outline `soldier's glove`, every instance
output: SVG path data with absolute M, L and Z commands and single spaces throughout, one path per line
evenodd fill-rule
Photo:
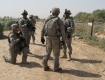
M 41 39 L 41 41 L 44 45 L 45 40 L 42 36 Z
M 61 45 L 64 45 L 64 41 L 61 41 Z

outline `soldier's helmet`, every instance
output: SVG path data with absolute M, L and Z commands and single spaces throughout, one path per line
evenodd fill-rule
M 30 18 L 33 18 L 33 15 L 29 15 Z
M 24 10 L 21 15 L 28 15 L 28 12 L 25 10 Z
M 56 7 L 52 8 L 52 11 L 51 12 L 55 14 L 59 14 L 60 13 L 60 9 L 58 8 L 54 8 Z
M 16 28 L 19 28 L 19 25 L 17 24 L 13 24 L 11 25 L 12 31 Z
M 71 14 L 71 11 L 66 9 L 65 10 L 65 14 Z

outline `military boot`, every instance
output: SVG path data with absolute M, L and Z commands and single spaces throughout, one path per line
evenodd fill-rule
M 61 71 L 63 69 L 59 67 L 59 68 L 52 70 L 55 72 Z
M 35 40 L 33 40 L 33 44 L 35 44 Z
M 26 61 L 22 61 L 21 64 L 28 64 L 30 63 Z
M 67 61 L 70 61 L 71 59 L 71 54 L 68 54 L 68 58 Z
M 65 51 L 63 56 L 60 57 L 63 58 L 67 58 L 66 52 Z
M 50 68 L 51 67 L 47 66 L 43 68 L 45 72 L 46 71 L 50 70 Z

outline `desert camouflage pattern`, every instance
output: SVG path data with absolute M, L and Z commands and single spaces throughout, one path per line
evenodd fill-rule
M 71 36 L 68 40 L 67 35 L 68 33 L 66 31 L 65 35 L 66 34 L 65 44 L 63 46 L 63 51 L 65 55 L 66 53 L 67 47 L 68 49 L 68 53 L 71 54 L 72 54 L 72 48 L 71 44 L 72 40 L 72 36 L 73 33 L 75 28 L 73 27 L 75 27 L 74 22 L 72 17 L 66 18 L 65 17 L 61 20 L 63 20 L 65 28 L 70 26 L 72 27 L 70 27 L 71 29 L 70 36 L 71 34 Z
M 53 50 L 54 60 L 54 69 L 58 69 L 59 67 L 59 63 L 60 49 L 60 35 L 58 38 L 57 35 L 53 36 L 47 35 L 46 38 L 46 54 L 44 55 L 42 63 L 43 63 L 43 67 L 47 67 L 49 65 L 47 63 L 49 59 L 52 49 Z M 64 25 L 61 19 L 60 20 L 59 18 L 57 22 L 60 29 L 61 33 L 62 36 L 61 36 L 65 41 L 65 34 Z M 45 35 L 45 29 L 44 31 L 45 27 L 45 26 L 48 20 L 49 21 L 51 19 L 56 18 L 56 16 L 50 15 L 45 21 L 43 28 L 41 32 L 41 37 L 44 37 Z
M 22 33 L 22 34 L 26 41 L 26 43 L 29 47 L 30 42 L 30 38 L 31 34 L 30 30 L 28 30 L 27 25 L 27 20 L 30 20 L 27 18 L 21 18 L 19 21 L 19 26 L 20 30 Z
M 19 33 L 14 33 L 13 29 L 17 26 L 12 26 L 12 32 L 10 32 L 9 36 L 8 36 L 10 40 L 9 47 L 9 49 L 10 57 L 6 57 L 5 59 L 8 63 L 9 62 L 13 64 L 16 63 L 17 54 L 21 54 L 21 51 L 23 53 L 22 60 L 22 62 L 26 62 L 27 60 L 27 54 L 29 51 L 28 47 L 23 48 L 20 52 L 19 46 L 16 42 L 16 39 L 20 38 L 16 35 Z
M 34 18 L 29 18 L 29 20 L 32 24 L 34 28 L 35 27 L 36 21 Z M 32 30 L 31 32 L 31 36 L 34 44 L 35 38 L 35 30 Z M 33 15 L 30 15 L 30 17 L 33 17 Z

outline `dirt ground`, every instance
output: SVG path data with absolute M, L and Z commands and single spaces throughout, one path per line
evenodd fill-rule
M 30 64 L 21 64 L 21 61 L 22 55 L 18 55 L 17 58 L 17 64 L 15 65 L 7 63 L 3 60 L 2 56 L 5 55 L 9 56 L 8 45 L 7 37 L 6 37 L 9 33 L 9 31 L 4 31 L 5 39 L 1 39 L 0 42 L 0 76 L 0 80 L 105 80 L 105 52 L 97 47 L 90 46 L 86 44 L 86 43 L 79 39 L 73 39 L 72 44 L 73 49 L 72 60 L 70 61 L 65 60 L 67 59 L 61 59 L 60 57 L 60 67 L 64 68 L 63 69 L 63 71 L 57 72 L 53 72 L 53 56 L 51 53 L 51 57 L 48 63 L 51 68 L 51 71 L 43 71 L 42 62 L 43 55 L 45 54 L 45 49 L 46 51 L 45 45 L 41 44 L 40 39 L 40 33 L 42 28 L 42 24 L 44 23 L 38 22 L 37 21 L 36 28 L 37 28 L 36 33 L 36 44 L 34 45 L 32 44 L 32 40 L 30 46 L 30 50 L 33 54 L 28 56 L 28 62 L 30 62 Z M 61 49 L 61 55 L 63 54 Z

